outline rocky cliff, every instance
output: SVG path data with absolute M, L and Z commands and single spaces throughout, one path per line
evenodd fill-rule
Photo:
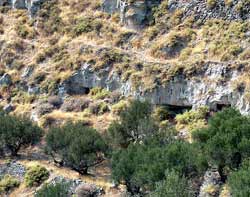
M 107 0 L 89 2 L 68 1 L 22 0 L 9 1 L 3 0 L 0 3 L 2 7 L 2 13 L 1 48 L 1 76 L 0 80 L 2 100 L 3 105 L 8 109 L 18 111 L 24 107 L 30 112 L 37 109 L 42 100 L 46 100 L 52 96 L 58 96 L 63 102 L 72 97 L 89 97 L 89 92 L 94 88 L 103 88 L 110 92 L 117 92 L 126 98 L 132 97 L 149 100 L 156 105 L 164 105 L 188 108 L 196 108 L 203 105 L 207 105 L 213 110 L 218 110 L 226 106 L 235 106 L 244 114 L 250 114 L 249 99 L 249 38 L 250 26 L 247 19 L 249 18 L 248 10 L 250 7 L 246 1 L 233 1 L 229 3 L 221 0 L 214 3 L 206 1 L 153 1 L 149 0 L 139 1 L 129 1 Z M 61 109 L 46 104 L 46 109 L 42 116 Z M 104 99 L 104 103 L 108 105 L 108 110 L 112 108 L 111 104 Z M 30 15 L 35 17 L 28 19 Z M 3 9 L 8 7 L 13 9 Z

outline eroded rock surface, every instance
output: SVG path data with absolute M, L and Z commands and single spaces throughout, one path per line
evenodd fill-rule
M 46 0 L 0 0 L 0 6 L 10 6 L 14 9 L 27 9 L 29 12 L 31 16 L 35 15 L 38 10 L 39 10 L 41 6 Z
M 123 81 L 117 73 L 108 68 L 105 70 L 96 73 L 89 64 L 84 64 L 81 69 L 64 82 L 63 85 L 64 93 L 68 93 L 83 94 L 85 89 L 90 89 L 94 87 L 100 87 L 105 88 L 111 91 L 117 90 L 123 95 L 127 97 L 132 96 L 139 99 L 146 99 L 150 101 L 154 104 L 178 106 L 184 106 L 196 108 L 203 105 L 207 105 L 213 110 L 221 109 L 222 107 L 233 106 L 239 109 L 244 114 L 250 114 L 250 108 L 249 101 L 243 86 L 242 88 L 235 86 L 239 77 L 244 73 L 244 69 L 239 67 L 238 69 L 232 69 L 230 63 L 207 62 L 202 65 L 203 70 L 199 73 L 191 77 L 187 77 L 183 74 L 177 75 L 165 84 L 158 85 L 152 90 L 144 91 L 142 87 L 138 87 L 135 91 L 131 80 Z

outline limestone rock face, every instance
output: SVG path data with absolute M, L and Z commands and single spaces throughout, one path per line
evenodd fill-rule
M 34 16 L 38 10 L 39 10 L 41 6 L 46 0 L 0 0 L 0 6 L 10 6 L 14 9 L 27 9 L 32 17 L 33 16 Z
M 5 73 L 1 78 L 0 76 L 0 86 L 3 85 L 7 85 L 7 86 L 11 84 L 12 83 L 11 76 L 9 74 Z
M 237 0 L 231 1 L 227 4 L 226 5 L 224 0 L 218 0 L 214 2 L 217 2 L 213 5 L 209 5 L 206 0 L 191 0 L 193 1 L 185 0 L 170 0 L 168 1 L 169 11 L 173 11 L 177 9 L 181 9 L 183 12 L 184 19 L 185 18 L 189 16 L 194 16 L 196 20 L 199 20 L 204 21 L 208 19 L 213 18 L 222 19 L 231 21 L 232 20 L 245 20 L 250 18 L 250 4 L 245 1 L 241 0 Z
M 13 8 L 18 9 L 25 9 L 26 8 L 26 4 L 25 0 L 12 0 L 12 4 Z
M 135 90 L 131 81 L 129 80 L 123 81 L 117 73 L 108 68 L 99 72 L 95 72 L 90 65 L 87 64 L 83 65 L 81 69 L 63 82 L 61 89 L 62 89 L 61 93 L 66 94 L 84 94 L 86 90 L 88 90 L 94 87 L 101 87 L 111 91 L 118 91 L 123 95 L 127 97 L 132 96 L 139 99 L 146 99 L 150 101 L 154 104 L 190 107 L 196 108 L 203 105 L 206 105 L 215 110 L 220 109 L 223 107 L 233 106 L 239 109 L 244 114 L 250 114 L 250 102 L 247 98 L 244 88 L 235 88 L 234 84 L 236 83 L 238 79 L 244 72 L 242 69 L 230 69 L 230 63 L 207 62 L 201 66 L 205 69 L 191 78 L 188 78 L 183 75 L 178 75 L 176 76 L 165 84 L 159 85 L 151 91 L 145 91 L 140 87 Z
M 201 23 L 208 19 L 214 18 L 228 20 L 245 20 L 250 19 L 250 5 L 248 2 L 241 0 L 236 0 L 226 4 L 224 0 L 217 0 L 215 4 L 211 5 L 208 4 L 207 0 L 168 0 L 168 8 L 170 13 L 178 9 L 183 12 L 183 19 L 188 18 L 186 17 L 194 16 L 195 20 L 200 20 Z M 128 27 L 134 29 L 138 29 L 146 24 L 147 24 L 147 17 L 150 17 L 153 7 L 159 5 L 160 1 L 147 0 L 143 0 L 137 1 L 130 3 L 126 0 L 103 0 L 102 7 L 104 11 L 110 14 L 116 13 L 120 13 L 121 22 Z
M 102 6 L 103 10 L 104 11 L 110 13 L 108 14 L 118 13 L 120 14 L 121 22 L 129 28 L 134 29 L 138 29 L 146 25 L 148 21 L 148 20 L 152 13 L 152 8 L 159 4 L 161 0 L 143 0 L 137 1 L 130 3 L 126 0 L 103 0 Z

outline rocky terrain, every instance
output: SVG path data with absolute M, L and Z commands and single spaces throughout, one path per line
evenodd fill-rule
M 186 110 L 197 110 L 205 106 L 213 113 L 227 107 L 234 107 L 245 115 L 250 115 L 250 50 L 249 46 L 250 38 L 250 1 L 244 0 L 111 0 L 0 0 L 0 103 L 3 110 L 8 113 L 18 115 L 24 115 L 36 122 L 45 129 L 69 121 L 76 122 L 80 121 L 104 132 L 110 124 L 131 99 L 147 100 L 155 106 L 165 106 L 173 111 L 174 116 Z M 205 194 L 206 187 L 213 185 L 221 187 L 220 179 L 214 171 L 207 171 L 201 189 L 200 196 L 211 196 Z M 15 172 L 17 177 L 23 176 L 23 166 L 18 166 L 19 172 Z M 178 132 L 184 132 L 185 137 L 189 136 L 187 128 L 181 127 Z M 4 174 L 7 168 L 0 166 L 0 175 Z M 178 126 L 178 122 L 172 116 L 170 121 Z M 218 196 L 221 189 L 217 189 L 212 196 Z

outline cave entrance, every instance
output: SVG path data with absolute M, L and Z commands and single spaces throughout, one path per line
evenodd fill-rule
M 84 95 L 89 94 L 90 90 L 90 88 L 86 87 L 80 87 L 74 86 L 76 87 L 70 86 L 72 87 L 68 88 L 67 93 L 70 95 Z
M 173 119 L 177 116 L 176 115 L 184 113 L 186 111 L 188 111 L 192 109 L 192 106 L 185 106 L 169 105 L 159 105 L 157 106 L 161 106 L 165 108 L 169 113 L 170 118 Z
M 217 103 L 216 106 L 216 111 L 220 111 L 224 109 L 224 108 L 228 108 L 232 106 L 229 104 L 221 104 Z

